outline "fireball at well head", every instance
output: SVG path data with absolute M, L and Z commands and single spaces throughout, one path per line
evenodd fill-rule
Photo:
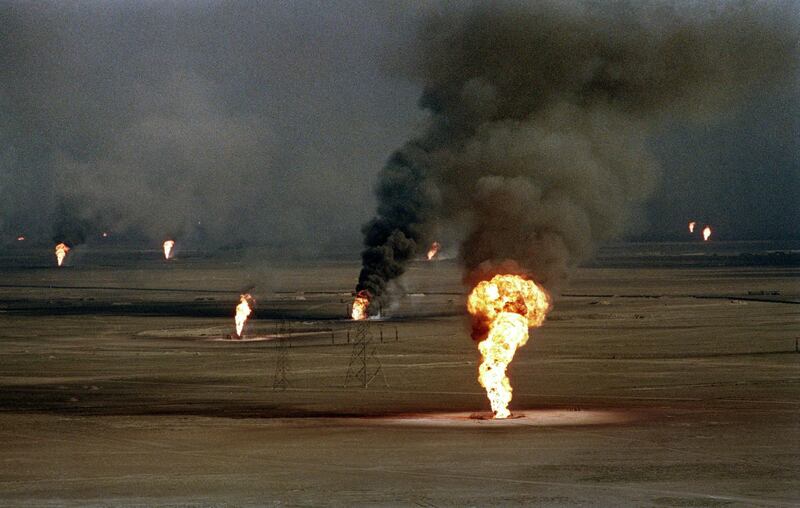
M 352 305 L 351 314 L 351 318 L 354 320 L 363 320 L 367 318 L 371 295 L 368 290 L 362 290 L 357 293 Z
M 511 415 L 508 406 L 512 396 L 512 389 L 506 370 L 513 358 L 517 348 L 526 344 L 529 336 L 528 328 L 541 326 L 550 307 L 550 298 L 546 291 L 534 282 L 517 275 L 497 275 L 490 280 L 479 282 L 473 289 L 468 298 L 467 307 L 473 318 L 473 338 L 481 340 L 478 347 L 483 359 L 479 369 L 479 382 L 486 390 L 495 418 L 506 418 Z

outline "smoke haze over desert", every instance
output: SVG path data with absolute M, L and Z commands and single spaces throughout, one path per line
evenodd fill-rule
M 797 506 L 800 327 L 800 4 L 799 0 L 373 1 L 0 1 L 0 458 L 0 506 Z

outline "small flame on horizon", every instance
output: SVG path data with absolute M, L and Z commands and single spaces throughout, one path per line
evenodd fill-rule
M 690 233 L 694 233 L 695 228 L 696 224 L 696 221 L 690 221 L 688 224 L 688 228 Z
M 541 326 L 550 307 L 550 298 L 546 291 L 534 282 L 515 275 L 497 275 L 489 281 L 483 281 L 477 284 L 468 297 L 467 307 L 474 320 L 474 333 L 488 328 L 486 338 L 479 343 L 478 347 L 483 359 L 479 369 L 479 382 L 486 390 L 495 418 L 502 419 L 510 416 L 508 405 L 512 398 L 512 388 L 506 371 L 518 347 L 525 345 L 529 337 L 529 328 Z
M 434 241 L 431 246 L 427 253 L 427 259 L 430 261 L 434 259 L 437 255 L 440 249 L 440 244 L 436 241 Z
M 708 241 L 711 236 L 713 230 L 709 227 L 711 226 L 706 225 L 703 230 L 703 237 L 704 241 Z
M 16 239 L 18 241 L 23 241 L 27 238 L 23 235 L 19 235 Z
M 109 232 L 102 232 L 101 236 L 104 238 L 107 238 L 109 236 L 108 233 Z
M 236 334 L 241 339 L 244 326 L 252 312 L 251 303 L 254 300 L 250 294 L 240 295 L 240 303 L 236 306 L 235 313 L 235 320 Z
M 69 250 L 72 250 L 64 243 L 60 243 L 55 246 L 55 253 L 57 260 L 57 266 L 61 267 L 66 256 Z
M 169 260 L 170 259 L 172 255 L 172 251 L 175 243 L 174 240 L 166 240 L 163 244 L 163 248 L 165 259 Z
M 366 289 L 358 292 L 352 305 L 351 316 L 352 320 L 365 320 L 368 316 L 368 311 L 371 295 Z

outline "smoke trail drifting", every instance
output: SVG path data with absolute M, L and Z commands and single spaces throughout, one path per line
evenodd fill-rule
M 632 210 L 649 196 L 657 181 L 659 167 L 645 146 L 649 131 L 669 117 L 704 119 L 720 115 L 751 87 L 774 85 L 793 75 L 796 65 L 797 19 L 789 4 L 605 4 L 601 7 L 583 4 L 473 9 L 466 13 L 433 15 L 421 34 L 413 73 L 426 84 L 420 105 L 432 115 L 427 130 L 394 157 L 380 175 L 378 216 L 364 227 L 366 249 L 358 287 L 381 297 L 387 282 L 403 273 L 405 264 L 421 247 L 432 218 L 467 228 L 460 252 L 470 283 L 504 270 L 526 273 L 551 290 L 558 288 L 574 265 L 590 256 L 598 243 L 623 233 Z
M 384 295 L 387 282 L 403 274 L 407 262 L 417 254 L 419 245 L 426 243 L 435 197 L 425 178 L 430 171 L 425 148 L 412 142 L 394 154 L 382 171 L 377 192 L 379 200 L 377 216 L 363 227 L 365 249 L 362 253 L 363 267 L 360 274 L 357 290 L 368 290 L 372 296 L 380 298 Z

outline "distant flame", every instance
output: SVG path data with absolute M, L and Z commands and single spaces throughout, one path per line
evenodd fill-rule
M 712 233 L 710 226 L 705 226 L 703 230 L 703 237 L 704 241 L 708 241 Z
M 427 258 L 429 261 L 434 259 L 438 253 L 440 249 L 440 245 L 438 242 L 434 241 L 431 246 L 428 252 L 427 253 Z
M 172 254 L 172 250 L 174 246 L 175 242 L 172 240 L 166 240 L 163 244 L 163 248 L 165 259 L 170 259 Z
M 688 223 L 688 228 L 690 233 L 693 233 L 695 229 L 696 223 L 695 221 L 692 221 Z
M 244 326 L 248 318 L 252 312 L 251 304 L 253 300 L 250 294 L 244 294 L 240 296 L 240 302 L 236 307 L 235 321 L 236 333 L 239 338 L 241 338 Z
M 482 281 L 473 289 L 468 298 L 467 307 L 474 320 L 474 334 L 479 331 L 482 336 L 488 326 L 486 338 L 479 343 L 478 347 L 483 359 L 479 369 L 479 382 L 486 390 L 495 418 L 501 419 L 510 416 L 508 405 L 512 398 L 512 388 L 505 371 L 513 358 L 517 348 L 526 344 L 529 336 L 529 328 L 541 326 L 550 307 L 550 298 L 543 288 L 533 282 L 516 275 L 497 275 L 489 281 Z
M 24 241 L 26 239 L 24 235 L 21 235 L 16 238 L 17 241 Z
M 66 256 L 70 249 L 65 243 L 60 243 L 55 246 L 55 253 L 57 260 L 57 265 L 61 267 Z
M 107 238 L 108 237 L 108 233 L 106 232 L 102 232 L 101 236 L 104 238 Z
M 351 316 L 353 320 L 365 320 L 368 316 L 368 311 L 371 295 L 368 290 L 360 290 L 357 294 L 352 305 Z

